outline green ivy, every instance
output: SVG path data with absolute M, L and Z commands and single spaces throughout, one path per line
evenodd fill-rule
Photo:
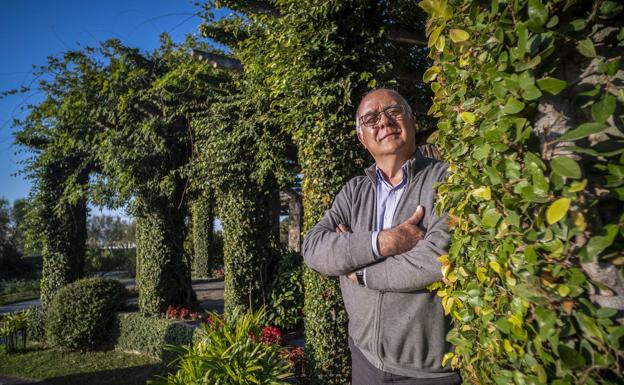
M 622 275 L 624 158 L 623 123 L 620 113 L 624 98 L 622 60 L 624 33 L 621 3 L 614 1 L 562 1 L 520 0 L 516 1 L 424 0 L 419 5 L 428 13 L 427 32 L 430 56 L 435 62 L 423 75 L 436 96 L 429 113 L 438 119 L 438 132 L 431 138 L 450 165 L 451 177 L 439 187 L 439 207 L 449 211 L 452 237 L 449 254 L 442 257 L 444 282 L 435 285 L 446 312 L 454 318 L 454 328 L 447 337 L 456 349 L 444 358 L 462 371 L 465 380 L 477 384 L 613 384 L 621 382 L 624 339 L 624 327 L 617 314 L 622 311 Z
M 192 206 L 191 212 L 192 224 L 193 254 L 193 270 L 195 274 L 200 277 L 209 277 L 211 274 L 211 269 L 214 265 L 214 255 L 215 251 L 214 238 L 214 234 L 215 204 L 214 199 L 208 199 L 201 197 L 196 199 Z
M 148 205 L 146 209 L 138 208 L 136 238 L 137 246 L 137 287 L 139 291 L 139 307 L 142 315 L 153 315 L 162 314 L 168 306 L 195 306 L 197 302 L 196 297 L 191 285 L 191 272 L 190 259 L 183 249 L 184 234 L 179 231 L 184 228 L 184 212 L 165 202 Z M 155 205 L 160 208 L 155 210 Z

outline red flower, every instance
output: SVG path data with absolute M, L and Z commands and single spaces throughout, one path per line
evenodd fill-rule
M 190 317 L 192 321 L 193 321 L 197 320 L 201 318 L 200 314 L 197 312 L 192 312 L 191 314 L 190 312 Z
M 178 312 L 177 308 L 174 308 L 174 307 L 170 305 L 167 309 L 166 312 L 166 318 L 177 318 Z
M 261 342 L 268 344 L 282 345 L 282 332 L 276 327 L 271 326 L 267 326 L 262 329 Z
M 186 318 L 189 313 L 189 310 L 185 307 L 184 307 L 179 310 L 179 319 L 182 320 Z

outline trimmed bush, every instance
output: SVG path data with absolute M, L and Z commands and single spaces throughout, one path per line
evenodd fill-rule
M 52 300 L 47 312 L 46 331 L 48 342 L 55 346 L 67 349 L 88 350 L 95 348 L 102 342 L 106 340 L 111 329 L 114 312 L 122 306 L 127 293 L 123 285 L 117 281 L 98 278 L 89 278 L 80 280 L 61 288 Z
M 115 316 L 115 323 L 113 335 L 113 342 L 115 349 L 138 352 L 150 355 L 161 359 L 166 362 L 173 360 L 178 355 L 174 352 L 164 348 L 168 345 L 187 345 L 191 344 L 196 336 L 200 334 L 201 330 L 186 323 L 176 321 L 157 317 L 147 317 L 137 313 L 120 313 Z

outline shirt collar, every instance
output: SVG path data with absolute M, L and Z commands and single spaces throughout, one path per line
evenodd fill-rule
M 407 180 L 408 170 L 408 164 L 409 160 L 403 164 L 402 169 L 402 181 L 395 186 L 392 186 L 384 177 L 381 171 L 377 165 L 375 163 L 375 172 L 377 177 L 377 181 L 382 183 L 386 185 L 389 189 L 395 189 L 400 187 L 404 184 L 405 184 Z

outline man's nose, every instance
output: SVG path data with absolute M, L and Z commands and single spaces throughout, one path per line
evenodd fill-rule
M 380 115 L 379 128 L 386 128 L 393 127 L 396 123 L 392 118 L 388 117 L 387 113 L 383 110 Z

